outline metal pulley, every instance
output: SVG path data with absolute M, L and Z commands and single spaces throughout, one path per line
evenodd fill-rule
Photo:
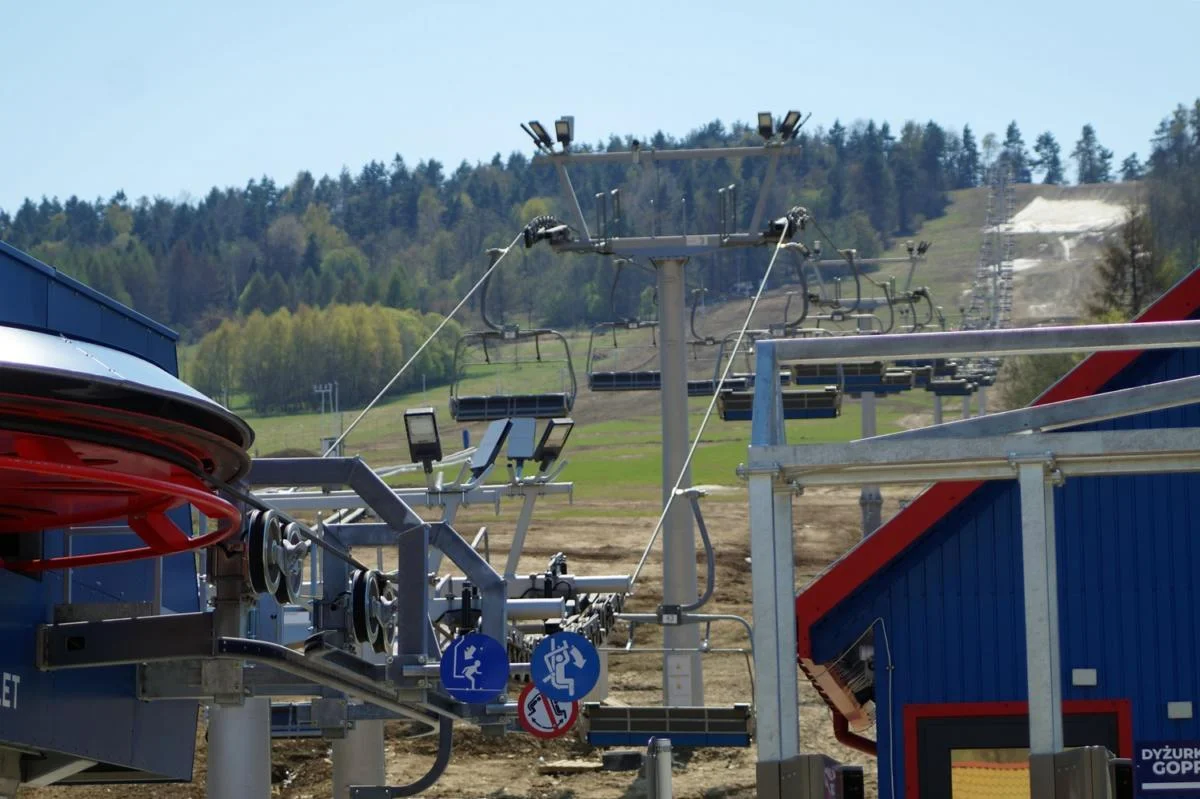
M 396 598 L 394 589 L 378 570 L 357 570 L 352 573 L 350 595 L 351 629 L 356 642 L 365 647 L 369 647 L 377 653 L 384 653 L 389 651 L 396 632 L 395 608 Z
M 298 525 L 290 523 L 285 526 L 283 519 L 272 510 L 260 511 L 256 510 L 247 514 L 247 542 L 248 556 L 246 561 L 248 582 L 256 593 L 272 595 L 280 604 L 294 603 L 298 600 L 302 580 L 304 559 L 309 553 L 311 543 L 302 537 Z

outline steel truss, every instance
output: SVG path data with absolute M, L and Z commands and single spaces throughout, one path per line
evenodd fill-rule
M 783 772 L 800 757 L 796 652 L 793 498 L 804 486 L 951 480 L 1016 480 L 1020 487 L 1031 749 L 1035 759 L 1063 750 L 1053 485 L 1075 475 L 1200 471 L 1200 428 L 1090 432 L 1047 432 L 1055 429 L 1200 402 L 1200 378 L 1188 378 L 837 445 L 788 446 L 786 442 L 780 390 L 770 379 L 786 363 L 829 363 L 880 359 L 1160 349 L 1200 346 L 1200 322 L 1188 321 L 1060 328 L 1001 329 L 845 338 L 761 341 L 757 346 L 756 372 L 765 390 L 756 393 L 748 461 L 738 469 L 749 485 L 760 797 L 781 796 Z M 1041 767 L 1034 769 L 1034 798 L 1054 795 Z

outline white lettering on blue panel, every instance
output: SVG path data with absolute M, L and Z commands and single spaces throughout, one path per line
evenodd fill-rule
M 18 694 L 21 678 L 19 674 L 4 672 L 0 674 L 0 709 L 17 709 L 18 703 Z

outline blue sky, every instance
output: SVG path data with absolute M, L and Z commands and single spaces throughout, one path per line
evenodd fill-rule
M 1153 128 L 1175 105 L 1200 96 L 1200 57 L 1194 41 L 1200 26 L 1200 0 L 1154 0 L 1138 4 L 1112 2 L 893 2 L 822 3 L 668 2 L 613 3 L 363 2 L 43 2 L 0 0 L 0 208 L 14 211 L 24 196 L 110 196 L 119 188 L 131 196 L 200 197 L 212 186 L 241 185 L 264 173 L 284 184 L 303 168 L 320 175 L 401 153 L 411 165 L 433 156 L 451 168 L 530 146 L 517 123 L 574 113 L 578 137 L 595 142 L 612 132 L 644 135 L 658 129 L 679 135 L 711 119 L 750 121 L 757 110 L 813 112 L 812 125 L 866 118 L 927 120 L 999 133 L 1015 117 L 1029 145 L 1041 130 L 1053 130 L 1068 154 L 1083 122 L 1091 122 L 1119 160 L 1133 150 L 1145 157 Z

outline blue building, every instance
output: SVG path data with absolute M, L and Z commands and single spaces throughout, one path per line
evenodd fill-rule
M 26 574 L 0 569 L 0 795 L 16 758 L 23 784 L 191 779 L 198 706 L 195 701 L 140 702 L 137 698 L 134 666 L 75 671 L 44 672 L 37 669 L 36 626 L 54 621 L 69 601 L 76 611 L 105 615 L 104 607 L 119 603 L 124 612 L 152 599 L 154 561 L 146 561 L 71 570 Z M 0 326 L 20 327 L 102 345 L 130 353 L 176 376 L 176 333 L 0 241 Z M 194 553 L 163 558 L 163 612 L 199 611 L 202 605 Z M 0 535 L 0 557 L 21 556 L 21 546 L 41 546 L 41 557 L 61 556 L 65 549 L 62 532 Z M 142 544 L 133 534 L 84 535 L 73 539 L 73 554 L 111 550 Z M 189 514 L 174 514 L 175 524 L 190 532 Z
M 1019 491 L 1016 481 L 935 484 L 806 587 L 796 599 L 800 667 L 832 708 L 834 729 L 840 741 L 878 757 L 880 797 L 951 797 L 952 767 L 1022 761 L 1028 742 Z M 1129 758 L 1141 742 L 1200 741 L 1200 580 L 1200 516 L 1193 503 L 1200 494 L 1200 474 L 1073 478 L 1055 492 L 1065 737 L 1067 746 L 1098 744 Z M 1039 398 L 1041 404 L 1200 373 L 1200 352 L 1193 349 L 1093 354 Z M 1187 276 L 1140 317 L 1141 322 L 1200 318 L 1200 273 Z M 1200 426 L 1200 406 L 1190 406 L 1101 423 L 1079 430 Z

